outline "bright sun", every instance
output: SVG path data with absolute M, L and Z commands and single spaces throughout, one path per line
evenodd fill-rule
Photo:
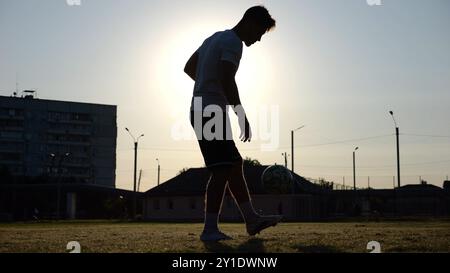
M 191 28 L 187 28 L 182 32 L 169 32 L 161 44 L 158 56 L 154 61 L 155 73 L 155 84 L 163 97 L 165 103 L 169 104 L 173 115 L 177 116 L 180 115 L 184 116 L 189 107 L 194 83 L 188 76 L 183 73 L 183 69 L 187 60 L 206 38 L 217 30 L 206 31 L 198 32 L 199 29 L 205 30 L 205 26 L 192 26 Z M 236 76 L 236 81 L 239 89 L 241 100 L 245 107 L 255 109 L 261 104 L 267 104 L 266 95 L 271 88 L 270 86 L 272 82 L 271 63 L 267 49 L 266 49 L 258 43 L 249 48 L 244 45 L 243 54 L 238 72 Z

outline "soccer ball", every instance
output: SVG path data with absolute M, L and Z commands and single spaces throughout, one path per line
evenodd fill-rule
M 283 166 L 279 165 L 273 165 L 266 168 L 262 173 L 261 180 L 263 187 L 267 193 L 274 194 L 285 194 L 292 193 L 293 187 L 293 177 L 291 173 L 288 169 Z

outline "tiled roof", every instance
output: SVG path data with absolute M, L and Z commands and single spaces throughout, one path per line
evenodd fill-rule
M 209 171 L 205 168 L 191 168 L 186 171 L 147 191 L 144 195 L 151 196 L 184 196 L 201 195 L 205 194 L 206 187 L 209 177 Z M 265 192 L 261 182 L 261 176 L 263 172 L 268 166 L 244 166 L 244 172 L 248 187 L 251 194 L 265 194 Z M 294 193 L 316 193 L 321 191 L 320 187 L 308 181 L 302 177 L 294 173 Z

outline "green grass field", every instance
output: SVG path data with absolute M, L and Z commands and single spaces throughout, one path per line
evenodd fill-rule
M 222 230 L 235 239 L 230 241 L 204 244 L 198 239 L 203 225 L 199 223 L 132 223 L 100 221 L 74 222 L 0 224 L 0 253 L 13 252 L 68 252 L 65 247 L 69 241 L 78 241 L 81 246 L 81 252 L 93 252 L 97 253 L 110 252 L 124 252 L 128 253 L 143 252 L 267 252 L 309 253 L 322 252 L 328 253 L 347 252 L 369 252 L 366 248 L 369 241 L 378 241 L 381 245 L 381 252 L 450 252 L 450 221 L 353 222 L 313 223 L 282 223 L 277 226 L 268 229 L 256 236 L 250 237 L 246 234 L 244 225 L 236 223 L 224 223 L 220 225 Z

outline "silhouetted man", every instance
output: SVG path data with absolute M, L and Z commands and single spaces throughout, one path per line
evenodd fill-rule
M 205 214 L 204 229 L 200 237 L 201 241 L 214 241 L 232 239 L 218 229 L 218 216 L 220 212 L 224 194 L 227 184 L 246 222 L 246 228 L 249 235 L 254 235 L 266 228 L 275 225 L 281 220 L 281 216 L 262 216 L 256 213 L 253 207 L 243 172 L 243 160 L 233 141 L 228 114 L 228 109 L 231 107 L 237 115 L 241 131 L 240 139 L 244 142 L 251 141 L 251 129 L 240 100 L 235 78 L 242 54 L 243 42 L 248 47 L 260 40 L 263 35 L 275 26 L 275 21 L 264 6 L 256 6 L 247 10 L 238 24 L 230 30 L 220 31 L 207 38 L 187 62 L 184 70 L 195 82 L 191 107 L 191 123 L 195 131 L 206 166 L 211 172 L 206 191 L 205 202 Z

